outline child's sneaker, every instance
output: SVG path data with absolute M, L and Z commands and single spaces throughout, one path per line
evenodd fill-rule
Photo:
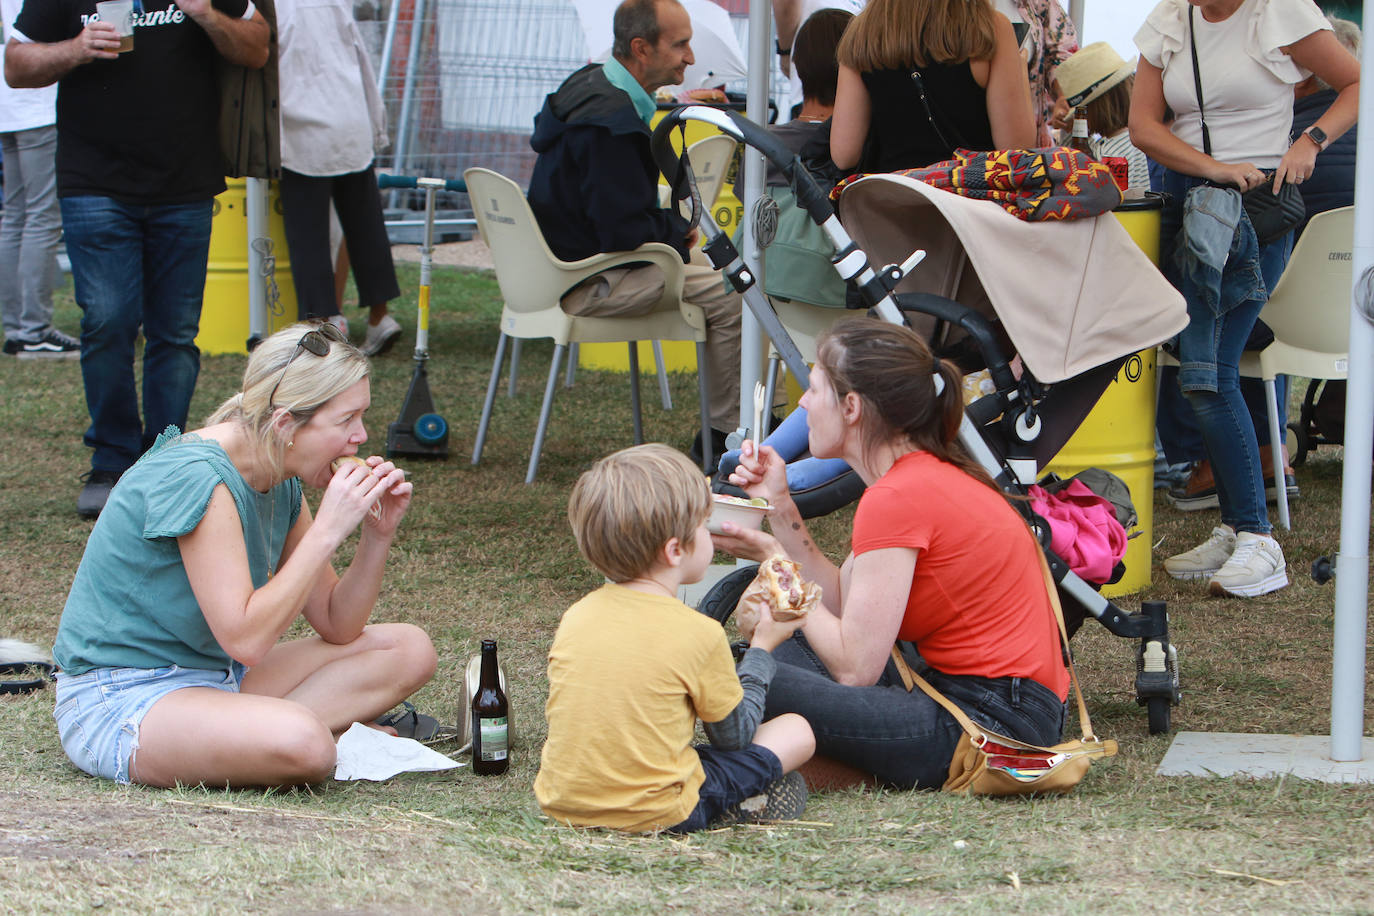
M 1281 589 L 1289 584 L 1285 559 L 1278 543 L 1273 537 L 1250 532 L 1241 532 L 1236 536 L 1235 549 L 1229 558 L 1208 582 L 1209 593 L 1216 596 L 1253 597 Z
M 765 793 L 745 799 L 725 811 L 709 825 L 710 829 L 732 826 L 741 823 L 765 823 L 798 819 L 804 813 L 808 796 L 807 782 L 798 771 L 792 771 L 771 784 Z
M 1229 525 L 1222 525 L 1214 528 L 1209 539 L 1193 549 L 1166 559 L 1163 564 L 1165 571 L 1174 579 L 1189 580 L 1208 578 L 1214 575 L 1228 560 L 1236 547 L 1237 535 Z

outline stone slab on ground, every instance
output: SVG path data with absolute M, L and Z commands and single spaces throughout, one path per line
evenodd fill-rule
M 1269 778 L 1283 775 L 1332 783 L 1374 782 L 1374 738 L 1362 738 L 1362 761 L 1342 762 L 1331 760 L 1330 736 L 1186 732 L 1179 732 L 1157 770 L 1156 775 L 1227 776 L 1241 775 L 1256 778 Z
M 677 595 L 678 599 L 690 607 L 695 608 L 701 600 L 720 579 L 733 572 L 738 568 L 738 563 L 730 564 L 714 564 L 708 567 L 700 581 L 680 586 Z

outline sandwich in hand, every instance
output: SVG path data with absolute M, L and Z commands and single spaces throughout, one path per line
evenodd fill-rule
M 371 468 L 365 460 L 355 455 L 350 456 L 341 456 L 333 460 L 330 466 L 332 472 L 336 473 L 343 467 L 350 463 L 356 464 L 362 467 L 366 471 L 370 472 Z
M 820 602 L 821 590 L 817 584 L 802 580 L 800 564 L 780 555 L 775 555 L 762 563 L 755 578 L 742 595 L 736 613 L 737 627 L 746 639 L 750 638 L 765 610 L 776 621 L 790 621 L 805 616 Z
M 362 458 L 355 455 L 341 456 L 333 460 L 330 465 L 331 471 L 336 474 L 344 467 L 350 464 L 356 464 L 362 467 L 364 471 L 370 474 L 373 468 Z M 381 520 L 381 508 L 380 503 L 374 503 L 369 510 L 369 515 L 375 520 Z

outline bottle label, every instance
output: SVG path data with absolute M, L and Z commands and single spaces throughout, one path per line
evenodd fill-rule
M 1073 122 L 1072 136 L 1076 138 L 1081 138 L 1085 139 L 1089 137 L 1087 123 L 1087 119 L 1075 119 Z
M 502 761 L 507 759 L 508 733 L 508 717 L 487 718 L 478 716 L 477 721 L 478 751 L 479 759 L 483 761 Z

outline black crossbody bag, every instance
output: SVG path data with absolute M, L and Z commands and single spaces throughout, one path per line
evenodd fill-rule
M 1272 190 L 1273 171 L 1265 172 L 1266 182 L 1242 194 L 1242 203 L 1261 246 L 1275 241 L 1299 225 L 1305 217 L 1305 203 L 1296 184 L 1285 181 L 1277 195 Z M 1193 30 L 1194 8 L 1189 5 L 1189 31 L 1193 72 L 1203 136 L 1204 151 L 1208 156 L 1212 155 L 1210 137 L 1203 112 L 1204 104 L 1196 44 Z

